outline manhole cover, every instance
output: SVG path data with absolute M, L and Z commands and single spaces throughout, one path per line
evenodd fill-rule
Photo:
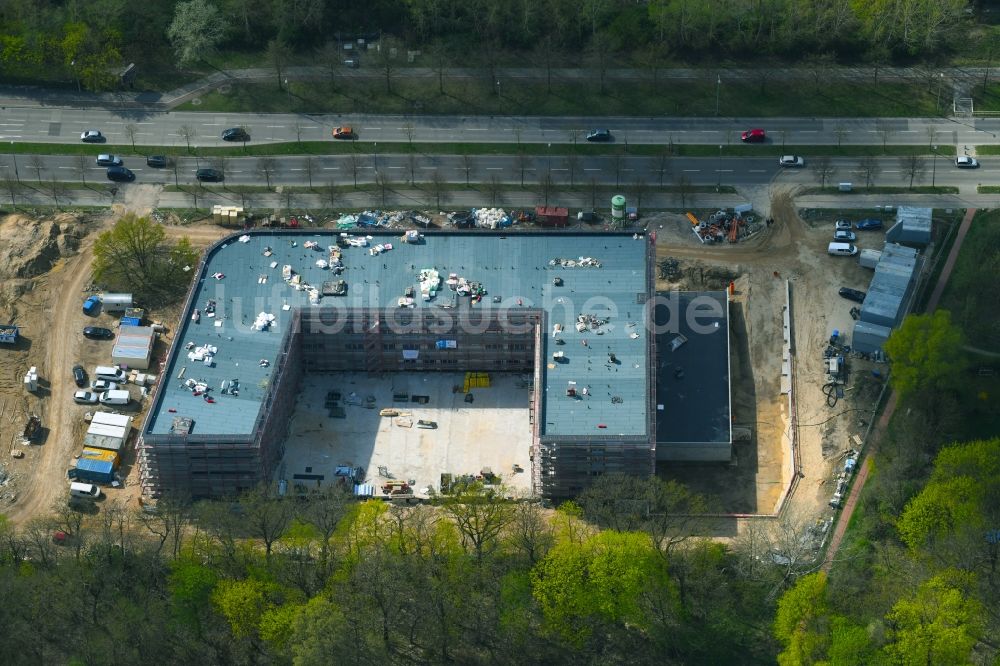
M 223 85 L 218 88 L 218 92 L 221 94 L 228 94 L 232 92 L 232 86 L 228 84 L 224 84 L 226 85 Z
M 200 98 L 194 98 L 189 102 L 193 105 L 196 106 L 201 105 L 202 101 Z

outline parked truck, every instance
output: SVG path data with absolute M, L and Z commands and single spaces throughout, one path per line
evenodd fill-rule
M 40 417 L 32 413 L 27 420 L 22 433 L 22 443 L 26 445 L 36 442 L 40 437 L 42 430 L 42 426 Z
M 96 315 L 101 303 L 99 295 L 90 295 L 84 302 L 82 308 L 84 314 L 92 316 L 92 315 Z

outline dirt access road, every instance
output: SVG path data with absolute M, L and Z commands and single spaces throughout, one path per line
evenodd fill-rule
M 791 283 L 794 343 L 796 347 L 795 385 L 798 404 L 800 457 L 803 476 L 788 508 L 809 524 L 832 513 L 828 505 L 833 468 L 839 453 L 849 447 L 849 436 L 858 430 L 849 403 L 830 408 L 821 389 L 825 379 L 821 357 L 832 329 L 851 331 L 850 304 L 837 294 L 840 285 L 865 289 L 872 272 L 859 267 L 857 261 L 828 256 L 825 249 L 832 235 L 832 225 L 809 226 L 798 215 L 791 197 L 779 191 L 773 193 L 769 214 L 776 222 L 740 244 L 701 245 L 690 231 L 690 223 L 681 217 L 649 227 L 657 232 L 657 257 L 673 257 L 685 266 L 737 275 L 734 307 L 742 307 L 752 380 L 752 404 L 742 406 L 734 374 L 733 415 L 739 421 L 741 414 L 755 420 L 756 460 L 745 461 L 741 456 L 743 444 L 736 444 L 739 468 L 697 469 L 716 479 L 710 483 L 731 512 L 768 514 L 774 512 L 791 479 L 786 440 L 790 422 L 786 396 L 780 393 L 782 322 L 786 278 Z M 864 403 L 872 392 L 858 389 L 848 397 Z M 738 478 L 752 484 L 753 488 L 730 488 L 729 483 Z M 696 282 L 687 288 L 724 288 L 723 284 L 701 285 Z M 869 239 L 881 245 L 881 235 Z M 858 240 L 863 247 L 868 237 Z
M 23 461 L 12 461 L 11 466 L 16 476 L 16 502 L 5 507 L 3 511 L 12 522 L 23 523 L 34 517 L 48 514 L 55 503 L 61 501 L 66 491 L 65 473 L 75 452 L 79 451 L 83 408 L 72 401 L 72 394 L 76 390 L 69 373 L 73 364 L 79 361 L 85 366 L 107 356 L 109 346 L 94 348 L 78 334 L 83 326 L 94 323 L 83 315 L 81 305 L 85 287 L 91 283 L 91 265 L 94 241 L 101 232 L 109 228 L 126 212 L 149 213 L 149 200 L 141 197 L 114 207 L 103 222 L 92 226 L 80 245 L 78 254 L 59 262 L 38 281 L 46 285 L 31 293 L 33 299 L 49 304 L 46 309 L 31 316 L 40 339 L 36 343 L 44 346 L 44 357 L 33 361 L 38 364 L 41 376 L 49 380 L 50 391 L 39 403 L 47 433 L 43 445 L 31 449 L 31 468 Z M 192 227 L 163 226 L 169 238 L 188 237 L 195 247 L 204 247 L 226 234 L 227 230 L 212 225 Z

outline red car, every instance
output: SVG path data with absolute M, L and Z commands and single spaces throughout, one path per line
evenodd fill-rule
M 766 134 L 764 129 L 756 128 L 744 131 L 741 135 L 741 141 L 749 143 L 752 142 L 764 142 L 766 139 Z
M 332 134 L 335 139 L 340 139 L 353 140 L 355 136 L 351 126 L 341 126 L 333 129 Z

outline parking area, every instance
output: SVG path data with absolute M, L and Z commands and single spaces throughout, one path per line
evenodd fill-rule
M 462 391 L 465 374 L 416 372 L 369 377 L 362 373 L 306 374 L 291 425 L 278 475 L 294 489 L 309 490 L 335 483 L 350 483 L 345 471 L 364 467 L 363 479 L 379 488 L 388 480 L 405 480 L 413 489 L 415 497 L 426 497 L 428 487 L 439 489 L 442 474 L 484 476 L 496 475 L 512 492 L 530 492 L 530 454 L 529 389 L 530 375 L 490 375 L 490 387 L 472 389 L 468 395 Z

